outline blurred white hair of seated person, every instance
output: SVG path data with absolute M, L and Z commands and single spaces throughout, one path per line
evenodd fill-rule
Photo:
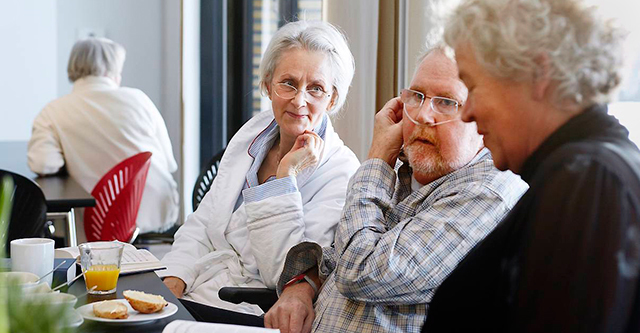
M 68 64 L 67 71 L 70 82 L 75 82 L 79 79 L 89 76 L 107 77 L 112 79 L 117 85 L 121 85 L 121 73 L 123 69 L 126 53 L 125 49 L 119 44 L 105 38 L 87 38 L 77 42 L 72 49 Z
M 72 92 L 47 104 L 34 121 L 28 152 L 28 162 L 31 170 L 42 175 L 58 173 L 64 165 L 68 172 L 86 191 L 91 192 L 102 176 L 122 160 L 144 151 L 152 152 L 151 163 L 137 219 L 137 225 L 142 232 L 163 231 L 174 225 L 178 217 L 179 207 L 177 185 L 171 174 L 178 169 L 164 120 L 151 99 L 139 89 L 120 87 L 122 72 L 126 53 L 124 47 L 106 38 L 88 38 L 77 42 L 72 48 L 67 69 L 69 80 L 74 83 Z

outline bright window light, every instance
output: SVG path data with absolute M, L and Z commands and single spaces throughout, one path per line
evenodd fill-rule
M 614 102 L 609 105 L 609 113 L 616 117 L 628 129 L 630 133 L 629 137 L 636 145 L 640 146 L 640 42 L 640 20 L 638 20 L 637 15 L 640 11 L 640 2 L 636 1 L 620 0 L 586 0 L 587 4 L 594 5 L 599 13 L 604 17 L 616 20 L 616 24 L 624 29 L 628 33 L 624 47 L 624 58 L 625 62 L 623 72 L 623 80 Z

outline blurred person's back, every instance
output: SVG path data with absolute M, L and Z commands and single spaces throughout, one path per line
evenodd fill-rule
M 163 231 L 169 228 L 176 222 L 179 210 L 179 198 L 176 182 L 170 174 L 178 169 L 172 153 L 172 149 L 164 120 L 151 100 L 141 90 L 119 86 L 121 68 L 124 61 L 124 48 L 121 57 L 113 62 L 121 64 L 116 70 L 117 74 L 85 75 L 87 71 L 95 72 L 93 65 L 96 61 L 81 58 L 88 54 L 88 58 L 96 57 L 95 45 L 99 46 L 97 53 L 103 52 L 97 61 L 104 60 L 108 63 L 116 52 L 99 48 L 111 46 L 111 41 L 92 39 L 87 52 L 82 53 L 83 49 L 75 50 L 82 41 L 74 45 L 69 66 L 69 78 L 75 83 L 71 93 L 49 103 L 35 119 L 28 151 L 29 166 L 35 172 L 42 175 L 57 173 L 64 165 L 70 175 L 89 193 L 105 173 L 121 161 L 140 152 L 147 151 L 152 152 L 151 163 L 136 223 L 141 232 Z

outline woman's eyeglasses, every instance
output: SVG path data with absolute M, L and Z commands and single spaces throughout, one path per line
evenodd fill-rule
M 302 91 L 305 101 L 309 103 L 314 104 L 319 103 L 330 97 L 331 95 L 322 90 L 322 88 L 316 86 L 311 89 Z M 288 99 L 293 99 L 298 93 L 298 89 L 289 83 L 286 82 L 282 83 L 276 83 L 274 86 L 274 91 L 279 98 Z
M 427 96 L 420 92 L 408 89 L 403 89 L 400 95 L 400 99 L 404 105 L 405 113 L 411 121 L 417 124 L 424 124 L 426 123 L 417 121 L 423 105 L 427 97 L 430 101 L 429 106 L 434 112 L 450 117 L 458 116 L 458 112 L 461 105 L 458 101 L 448 98 L 436 96 Z M 453 121 L 448 119 L 446 122 Z M 438 124 L 445 122 L 435 123 Z

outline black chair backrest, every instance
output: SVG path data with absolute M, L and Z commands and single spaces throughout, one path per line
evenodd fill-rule
M 21 175 L 5 170 L 0 170 L 0 179 L 4 179 L 5 176 L 13 177 L 14 191 L 12 197 L 12 205 L 10 221 L 7 231 L 8 235 L 1 235 L 0 239 L 7 239 L 6 248 L 8 255 L 10 250 L 10 242 L 15 239 L 39 237 L 44 237 L 44 227 L 46 220 L 47 207 L 44 195 L 39 186 L 33 181 Z
M 218 153 L 211 159 L 206 167 L 202 171 L 195 183 L 192 196 L 192 203 L 193 211 L 195 211 L 204 197 L 207 192 L 209 191 L 215 177 L 217 175 L 220 162 L 224 153 L 224 149 Z

